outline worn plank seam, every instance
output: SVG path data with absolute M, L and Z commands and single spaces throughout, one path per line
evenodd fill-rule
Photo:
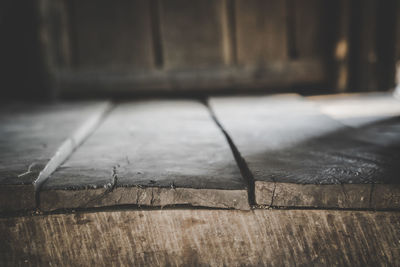
M 238 149 L 234 143 L 232 139 L 217 118 L 215 113 L 209 104 L 208 100 L 204 101 L 204 102 L 209 112 L 211 117 L 215 123 L 221 131 L 225 137 L 230 147 L 234 157 L 242 176 L 247 184 L 248 200 L 250 206 L 256 206 L 255 197 L 255 182 L 254 177 L 249 168 L 245 160 L 241 155 Z
M 38 209 L 40 206 L 40 191 L 42 186 L 48 179 L 52 173 L 72 155 L 75 150 L 81 146 L 84 142 L 97 128 L 104 120 L 106 116 L 110 113 L 114 106 L 114 105 L 108 102 L 100 108 L 97 112 L 84 122 L 82 126 L 77 129 L 71 136 L 62 143 L 50 160 L 46 165 L 41 171 L 38 176 L 38 177 L 34 183 L 35 191 L 36 208 Z

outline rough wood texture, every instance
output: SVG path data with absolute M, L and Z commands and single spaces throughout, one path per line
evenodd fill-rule
M 163 206 L 177 204 L 186 204 L 196 206 L 249 209 L 246 187 L 228 144 L 209 114 L 205 105 L 195 101 L 170 100 L 168 101 L 148 101 L 127 103 L 119 105 L 90 139 L 64 164 L 48 180 L 40 194 L 41 209 L 45 210 L 129 204 L 152 206 Z
M 345 94 L 309 97 L 308 99 L 316 102 L 322 112 L 350 127 L 358 127 L 362 126 L 400 115 L 400 101 L 394 97 L 391 93 L 371 93 L 365 94 Z
M 200 67 L 220 65 L 224 65 L 223 40 L 223 25 L 221 21 L 224 1 L 204 0 L 194 0 L 190 1 L 182 0 L 162 0 L 160 3 L 160 15 L 161 37 L 164 59 L 164 65 L 166 69 L 194 67 L 195 68 Z
M 287 12 L 286 1 L 276 0 L 238 0 L 235 7 L 236 17 L 237 56 L 238 64 L 247 65 L 257 65 L 261 66 L 271 61 L 282 61 L 286 60 L 288 55 L 287 32 Z
M 151 68 L 154 66 L 154 56 L 150 12 L 150 1 L 133 0 L 127 0 L 119 1 L 118 4 L 107 0 L 72 1 L 72 10 L 73 30 L 72 34 L 75 38 L 76 60 L 77 67 L 81 69 L 86 69 L 120 71 L 128 72 L 136 69 Z
M 2 266 L 30 265 L 73 266 L 87 266 L 88 264 L 98 266 L 274 266 L 400 266 L 400 216 L 398 212 L 374 212 L 303 210 L 256 210 L 251 212 L 227 210 L 181 210 L 137 211 L 131 210 L 88 213 L 64 214 L 28 217 L 0 218 L 0 235 L 1 241 L 0 258 Z
M 330 116 L 351 127 L 360 128 L 355 132 L 359 140 L 379 145 L 382 153 L 388 154 L 390 158 L 385 160 L 381 159 L 381 163 L 392 169 L 385 179 L 390 183 L 390 185 L 380 184 L 376 184 L 371 187 L 370 207 L 378 209 L 393 208 L 400 208 L 400 191 L 399 182 L 395 174 L 389 174 L 393 172 L 398 172 L 395 167 L 390 167 L 390 162 L 395 161 L 399 162 L 398 152 L 400 145 L 400 101 L 393 97 L 392 93 L 369 93 L 367 94 L 350 94 L 310 97 L 309 99 L 316 102 L 319 106 L 321 111 Z
M 372 183 L 384 183 L 390 191 L 393 184 L 398 184 L 397 174 L 400 170 L 398 166 L 399 159 L 400 137 L 398 131 L 400 121 L 395 119 L 354 129 L 348 128 L 336 121 L 322 114 L 310 103 L 303 101 L 295 96 L 274 96 L 276 97 L 212 98 L 210 103 L 219 121 L 231 137 L 239 152 L 244 159 L 255 181 L 255 196 L 257 204 L 288 207 L 295 206 L 347 208 L 367 208 L 378 205 L 382 208 L 399 208 L 398 200 L 388 201 L 384 204 L 370 203 L 377 198 L 371 198 Z M 396 189 L 392 194 L 399 195 Z
M 109 106 L 105 103 L 95 103 L 86 102 L 78 103 L 47 105 L 30 105 L 22 104 L 2 106 L 0 114 L 0 211 L 11 211 L 23 209 L 31 209 L 35 207 L 35 188 L 47 178 L 71 153 L 91 132 Z

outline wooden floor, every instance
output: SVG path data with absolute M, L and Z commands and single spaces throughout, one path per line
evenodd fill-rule
M 218 266 L 293 265 L 399 265 L 400 251 L 400 101 L 388 93 L 359 94 L 304 97 L 294 94 L 259 96 L 211 97 L 204 102 L 196 100 L 140 100 L 120 103 L 102 102 L 77 102 L 54 104 L 13 104 L 2 106 L 0 112 L 0 208 L 1 265 L 118 265 L 122 264 L 175 266 L 186 265 Z
M 400 212 L 347 211 L 319 210 L 262 210 L 258 209 L 251 211 L 225 210 L 203 210 L 183 209 L 179 210 L 124 210 L 85 212 L 9 218 L 0 218 L 1 247 L 0 256 L 1 266 L 186 266 L 400 266 Z

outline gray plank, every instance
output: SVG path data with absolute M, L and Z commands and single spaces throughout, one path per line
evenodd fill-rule
M 87 102 L 81 103 L 64 103 L 48 105 L 36 104 L 24 104 L 6 105 L 1 108 L 0 115 L 0 211 L 11 211 L 35 208 L 35 190 L 71 153 L 93 130 L 109 107 L 109 103 Z
M 206 107 L 201 102 L 180 100 L 161 101 L 153 100 L 120 104 L 85 144 L 76 151 L 73 156 L 56 171 L 44 185 L 40 195 L 40 204 L 42 210 L 53 210 L 63 208 L 78 208 L 130 204 L 152 206 L 162 206 L 178 204 L 186 204 L 197 206 L 248 209 L 246 185 L 236 164 L 225 138 L 211 118 Z
M 385 163 L 391 162 L 395 163 L 400 161 L 399 155 L 400 135 L 400 101 L 393 96 L 392 93 L 379 93 L 358 94 L 345 94 L 324 96 L 310 97 L 310 100 L 315 101 L 322 112 L 334 118 L 344 124 L 350 127 L 357 128 L 354 132 L 359 140 L 379 145 L 380 150 L 389 153 L 390 159 L 386 160 Z M 388 168 L 393 168 L 385 176 L 385 180 L 387 184 L 375 184 L 371 189 L 371 198 L 370 202 L 371 208 L 379 209 L 396 208 L 400 208 L 400 189 L 398 176 L 396 174 L 397 168 L 389 167 L 392 165 L 388 164 Z
M 377 93 L 351 94 L 344 94 L 308 97 L 308 99 L 315 102 L 323 113 L 333 118 L 350 127 L 359 127 L 393 117 L 400 116 L 400 101 L 394 97 L 392 93 Z
M 388 187 L 398 183 L 396 175 L 398 171 L 400 137 L 396 133 L 398 129 L 399 120 L 386 121 L 380 124 L 368 125 L 362 128 L 355 129 L 347 127 L 341 123 L 319 112 L 315 105 L 292 95 L 285 96 L 233 98 L 212 98 L 210 103 L 219 121 L 231 137 L 248 166 L 255 180 L 255 193 L 256 203 L 261 205 L 282 206 L 330 207 L 335 208 L 369 208 L 371 204 L 371 193 L 372 183 L 384 184 Z M 396 207 L 395 201 L 385 207 L 390 208 Z M 370 142 L 368 136 L 374 136 L 374 140 Z M 384 135 L 376 134 L 383 131 L 387 131 Z

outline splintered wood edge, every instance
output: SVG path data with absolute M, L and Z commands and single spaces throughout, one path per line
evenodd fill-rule
M 37 171 L 31 173 L 33 184 L 15 185 L 0 185 L 0 212 L 27 210 L 31 210 L 38 208 L 36 201 L 41 186 L 49 177 L 73 152 L 97 127 L 102 121 L 105 115 L 111 110 L 113 106 L 109 101 L 94 104 L 93 110 L 87 119 L 82 122 L 81 126 L 62 142 L 49 161 L 43 163 Z
M 271 182 L 255 181 L 255 194 L 256 204 L 275 207 L 301 207 L 324 208 L 337 208 L 360 209 L 400 209 L 400 185 L 384 184 L 334 184 L 330 185 L 318 184 L 303 184 Z
M 35 190 L 38 191 L 41 186 L 58 167 L 72 154 L 75 149 L 79 147 L 82 143 L 97 127 L 102 121 L 105 115 L 112 109 L 113 105 L 109 101 L 99 104 L 99 106 L 93 111 L 91 116 L 83 122 L 83 124 L 69 137 L 62 143 L 53 156 L 42 170 L 37 178 L 34 182 Z
M 248 197 L 247 190 L 198 189 L 190 188 L 169 188 L 147 187 L 131 186 L 133 187 L 117 187 L 112 190 L 108 190 L 104 188 L 76 190 L 46 190 L 40 192 L 40 209 L 44 211 L 53 211 L 59 209 L 66 209 L 87 208 L 126 205 L 133 205 L 155 207 L 160 207 L 176 205 L 186 205 L 202 207 L 220 208 L 246 210 L 250 210 L 250 206 L 248 202 Z

